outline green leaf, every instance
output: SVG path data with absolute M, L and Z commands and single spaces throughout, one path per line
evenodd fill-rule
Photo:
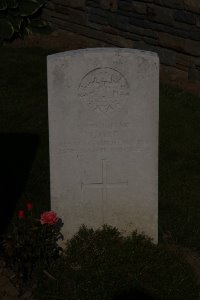
M 24 32 L 24 33 L 28 35 L 32 34 L 32 30 L 29 26 L 25 27 Z
M 32 32 L 35 33 L 42 35 L 46 35 L 52 33 L 52 28 L 48 26 L 44 26 L 46 27 L 32 27 Z
M 20 30 L 23 19 L 22 17 L 16 16 L 18 17 L 13 17 L 11 18 L 11 22 L 14 28 L 15 32 L 19 32 Z
M 7 4 L 6 0 L 0 0 L 0 10 L 4 10 L 7 9 Z
M 42 28 L 48 26 L 48 22 L 44 20 L 38 19 L 31 19 L 30 21 L 30 25 L 33 27 L 38 28 Z
M 13 16 L 19 16 L 19 11 L 18 6 L 17 8 L 9 9 L 8 10 L 8 15 Z
M 26 20 L 26 24 L 28 24 L 28 26 L 31 22 L 30 18 L 27 17 Z
M 19 12 L 21 16 L 28 16 L 32 15 L 37 12 L 39 8 L 43 6 L 43 3 L 40 3 L 36 0 L 23 0 L 25 1 L 20 1 L 19 6 Z
M 37 0 L 37 2 L 41 5 L 43 5 L 47 3 L 47 0 Z
M 5 18 L 6 19 L 0 19 L 0 37 L 3 39 L 10 39 L 14 33 L 15 32 L 14 28 L 12 24 L 9 20 Z
M 7 7 L 10 8 L 17 8 L 18 6 L 18 1 L 16 0 L 7 0 Z

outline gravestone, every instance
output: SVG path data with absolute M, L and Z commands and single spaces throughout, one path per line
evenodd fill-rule
M 117 227 L 122 234 L 127 235 L 136 229 L 139 233 L 143 232 L 157 242 L 158 236 L 158 125 L 159 103 L 159 62 L 157 54 L 151 52 L 122 48 L 94 48 L 63 52 L 47 56 L 48 80 L 49 139 L 50 149 L 50 168 L 51 208 L 57 212 L 64 222 L 63 233 L 66 239 L 71 238 L 78 230 L 82 224 L 96 229 L 105 224 Z

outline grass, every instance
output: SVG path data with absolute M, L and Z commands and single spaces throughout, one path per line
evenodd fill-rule
M 199 137 L 200 127 L 200 99 L 177 88 L 174 88 L 160 84 L 160 118 L 159 179 L 159 238 L 161 245 L 166 241 L 174 243 L 200 251 L 200 186 L 199 182 L 200 174 L 200 141 Z M 23 208 L 26 202 L 31 201 L 34 205 L 34 210 L 37 217 L 40 212 L 50 208 L 49 162 L 48 133 L 47 92 L 46 63 L 46 56 L 57 51 L 37 48 L 20 48 L 16 49 L 3 47 L 0 50 L 1 71 L 0 76 L 1 87 L 0 92 L 0 123 L 1 133 L 22 133 L 33 134 L 38 137 L 39 143 L 26 183 L 15 203 L 15 211 Z M 164 274 L 164 270 L 156 269 L 157 261 L 152 272 Z M 197 299 L 188 294 L 185 299 Z M 168 260 L 162 263 L 167 270 Z M 167 283 L 169 289 L 170 282 L 169 277 Z M 164 286 L 162 291 L 160 295 L 164 295 Z M 56 268 L 51 271 L 56 274 Z

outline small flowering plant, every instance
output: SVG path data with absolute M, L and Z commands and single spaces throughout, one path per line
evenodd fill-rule
M 41 214 L 40 223 L 43 224 L 48 224 L 53 225 L 57 223 L 58 222 L 58 218 L 56 213 L 53 211 L 47 211 Z
M 40 214 L 40 219 L 33 218 L 32 214 L 33 206 L 30 202 L 26 204 L 26 209 L 18 211 L 17 221 L 10 235 L 5 237 L 2 242 L 3 250 L 7 266 L 11 268 L 14 271 L 18 278 L 23 280 L 23 282 L 29 282 L 32 278 L 34 271 L 39 267 L 48 268 L 60 255 L 62 248 L 58 246 L 58 241 L 63 238 L 61 232 L 61 228 L 63 225 L 62 220 L 58 217 L 56 212 L 52 211 L 46 211 Z

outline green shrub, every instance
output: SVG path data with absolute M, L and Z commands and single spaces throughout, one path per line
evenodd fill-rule
M 10 40 L 16 33 L 20 36 L 34 32 L 43 28 L 49 28 L 49 24 L 45 21 L 40 19 L 38 15 L 39 10 L 44 6 L 47 0 L 0 0 L 0 40 Z
M 122 237 L 117 229 L 105 225 L 101 230 L 94 231 L 83 226 L 79 231 L 68 243 L 64 253 L 56 263 L 52 264 L 48 272 L 53 277 L 49 277 L 42 271 L 37 274 L 38 281 L 35 293 L 36 299 L 57 299 L 62 300 L 66 299 L 70 300 L 81 299 L 109 300 L 116 299 L 115 296 L 126 291 L 134 290 L 139 288 L 147 291 L 154 299 L 173 300 L 198 299 L 199 290 L 191 268 L 179 257 L 177 257 L 162 246 L 154 245 L 151 240 L 142 235 L 138 235 L 135 231 L 130 237 Z

